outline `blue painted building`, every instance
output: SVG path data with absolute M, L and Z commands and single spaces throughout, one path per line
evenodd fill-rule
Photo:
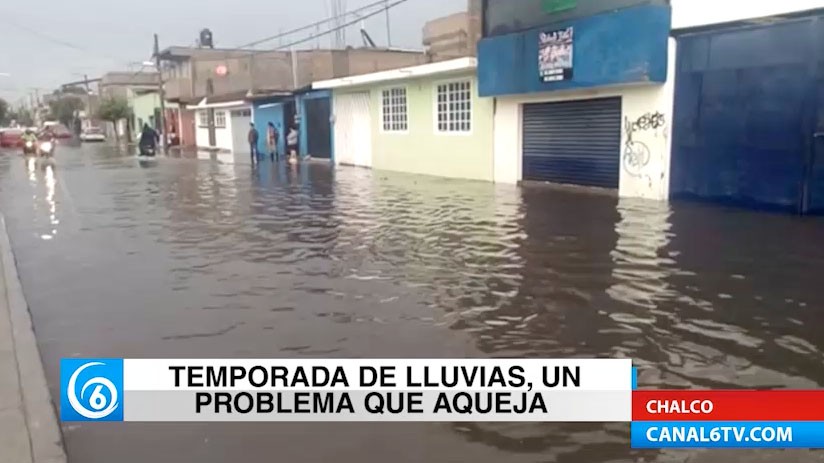
M 767 21 L 741 21 L 707 27 L 690 28 L 676 31 L 678 43 L 671 191 L 674 198 L 686 198 L 795 213 L 824 213 L 824 9 L 774 17 Z
M 478 47 L 478 82 L 480 96 L 496 98 L 495 129 L 495 180 L 499 182 L 542 181 L 616 189 L 623 196 L 667 199 L 669 186 L 670 128 L 673 98 L 674 41 L 670 39 L 671 9 L 666 1 L 597 0 L 486 0 L 483 8 L 484 36 Z
M 332 123 L 331 118 L 331 90 L 312 90 L 308 88 L 295 93 L 295 98 L 300 130 L 300 141 L 299 146 L 301 156 L 310 156 L 314 159 L 327 159 L 334 160 Z
M 258 148 L 260 153 L 266 153 L 268 150 L 266 137 L 269 121 L 274 124 L 279 134 L 277 146 L 278 153 L 286 153 L 286 136 L 289 125 L 289 121 L 294 121 L 295 107 L 294 99 L 291 94 L 282 94 L 284 95 L 266 96 L 261 96 L 252 99 L 253 113 L 253 121 L 260 132 L 260 136 Z
M 333 145 L 331 125 L 331 93 L 327 91 L 313 91 L 306 89 L 287 94 L 272 96 L 264 96 L 253 98 L 253 120 L 261 134 L 259 149 L 262 154 L 267 151 L 265 136 L 269 121 L 274 124 L 279 134 L 278 143 L 278 153 L 287 153 L 286 139 L 291 127 L 297 127 L 299 134 L 298 152 L 301 157 L 310 156 L 314 159 L 328 159 L 333 160 Z

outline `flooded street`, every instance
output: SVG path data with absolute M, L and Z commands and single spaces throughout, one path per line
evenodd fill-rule
M 690 204 L 666 204 L 540 187 L 520 188 L 317 164 L 249 167 L 247 155 L 207 155 L 167 158 L 146 165 L 103 146 L 61 147 L 55 168 L 27 164 L 18 154 L 0 153 L 0 209 L 5 214 L 53 397 L 58 397 L 60 357 L 388 357 L 630 357 L 640 367 L 639 386 L 662 388 L 824 388 L 824 221 Z M 70 462 L 340 462 L 350 463 L 460 462 L 665 462 L 698 459 L 698 452 L 630 451 L 628 424 L 174 424 L 96 423 L 66 425 L 63 430 Z M 707 452 L 713 462 L 730 453 Z M 781 461 L 792 462 L 794 453 L 784 452 Z

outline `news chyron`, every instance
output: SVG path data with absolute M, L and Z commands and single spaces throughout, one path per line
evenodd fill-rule
M 633 448 L 824 448 L 824 391 L 771 390 L 685 391 L 650 390 L 636 387 L 636 371 L 630 359 L 113 359 L 62 359 L 61 364 L 61 420 L 65 422 L 85 421 L 186 422 L 629 422 Z

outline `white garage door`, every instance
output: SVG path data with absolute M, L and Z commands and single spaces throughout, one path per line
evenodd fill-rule
M 350 165 L 372 167 L 372 133 L 370 109 L 370 94 L 366 91 L 356 93 L 335 95 L 334 100 L 335 126 L 335 157 L 337 163 Z
M 249 124 L 252 122 L 250 109 L 244 109 L 242 110 L 235 110 L 231 111 L 231 126 L 233 142 L 233 151 L 241 153 L 249 153 L 248 132 L 250 128 Z M 258 128 L 261 137 L 265 136 L 265 129 Z

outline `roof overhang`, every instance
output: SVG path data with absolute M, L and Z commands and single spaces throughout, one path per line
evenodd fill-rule
M 473 57 L 466 57 L 457 59 L 379 72 L 316 82 L 312 85 L 312 89 L 331 89 L 362 86 L 386 82 L 402 80 L 476 70 L 478 61 Z
M 249 106 L 249 104 L 244 100 L 239 100 L 223 102 L 208 103 L 208 97 L 202 99 L 198 104 L 192 107 L 196 109 L 225 108 Z

